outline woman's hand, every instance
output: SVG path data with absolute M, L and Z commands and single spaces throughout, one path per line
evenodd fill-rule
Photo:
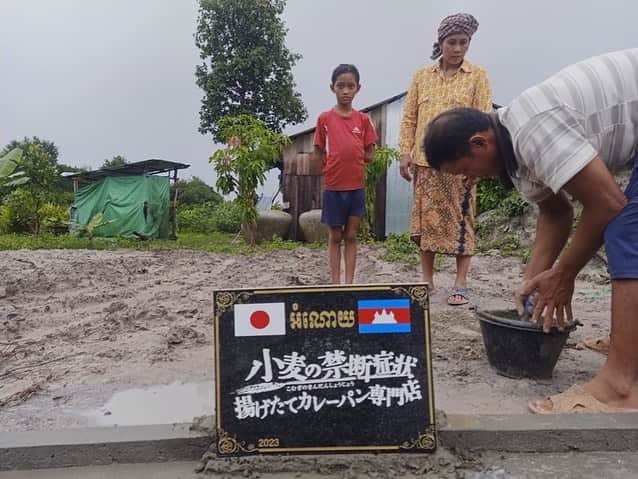
M 399 160 L 400 162 L 400 175 L 408 182 L 412 181 L 412 176 L 410 172 L 410 168 L 412 161 L 411 155 L 401 155 Z

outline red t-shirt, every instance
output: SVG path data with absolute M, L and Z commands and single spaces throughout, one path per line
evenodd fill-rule
M 332 110 L 321 113 L 318 119 L 314 140 L 314 145 L 319 146 L 325 153 L 325 159 L 323 170 L 325 190 L 340 191 L 353 190 L 363 188 L 365 183 L 364 152 L 365 148 L 375 143 L 378 138 L 373 124 L 369 116 L 354 109 L 347 118 Z

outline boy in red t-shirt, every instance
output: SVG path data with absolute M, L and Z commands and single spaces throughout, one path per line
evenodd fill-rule
M 329 226 L 329 258 L 333 284 L 340 284 L 341 241 L 344 240 L 345 283 L 349 284 L 353 283 L 356 261 L 357 242 L 356 238 L 361 218 L 365 210 L 365 163 L 372 161 L 377 134 L 369 116 L 352 108 L 352 101 L 360 89 L 360 75 L 355 65 L 341 64 L 333 71 L 330 88 L 336 95 L 337 105 L 319 116 L 314 139 L 314 154 L 324 160 L 323 172 L 324 182 L 323 204 L 321 221 Z

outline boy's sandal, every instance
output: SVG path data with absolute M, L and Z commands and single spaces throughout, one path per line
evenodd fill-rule
M 610 344 L 610 339 L 609 335 L 598 337 L 590 337 L 585 339 L 582 343 L 583 346 L 589 349 L 605 355 L 609 354 Z
M 453 306 L 465 305 L 469 303 L 469 292 L 468 288 L 464 287 L 454 286 L 450 295 L 447 300 L 447 304 Z
M 592 395 L 583 389 L 581 385 L 575 384 L 564 392 L 556 395 L 550 396 L 543 400 L 532 401 L 528 403 L 528 407 L 532 413 L 547 415 L 554 414 L 579 413 L 633 413 L 638 412 L 638 409 L 619 408 L 605 404 L 599 401 Z

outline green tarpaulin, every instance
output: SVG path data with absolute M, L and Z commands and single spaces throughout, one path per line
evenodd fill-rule
M 99 212 L 103 213 L 106 224 L 96 229 L 94 233 L 95 237 L 126 237 L 167 238 L 169 231 L 169 203 L 170 189 L 168 176 L 127 176 L 125 177 L 109 177 L 81 188 L 77 190 L 71 212 L 72 223 L 84 226 Z

